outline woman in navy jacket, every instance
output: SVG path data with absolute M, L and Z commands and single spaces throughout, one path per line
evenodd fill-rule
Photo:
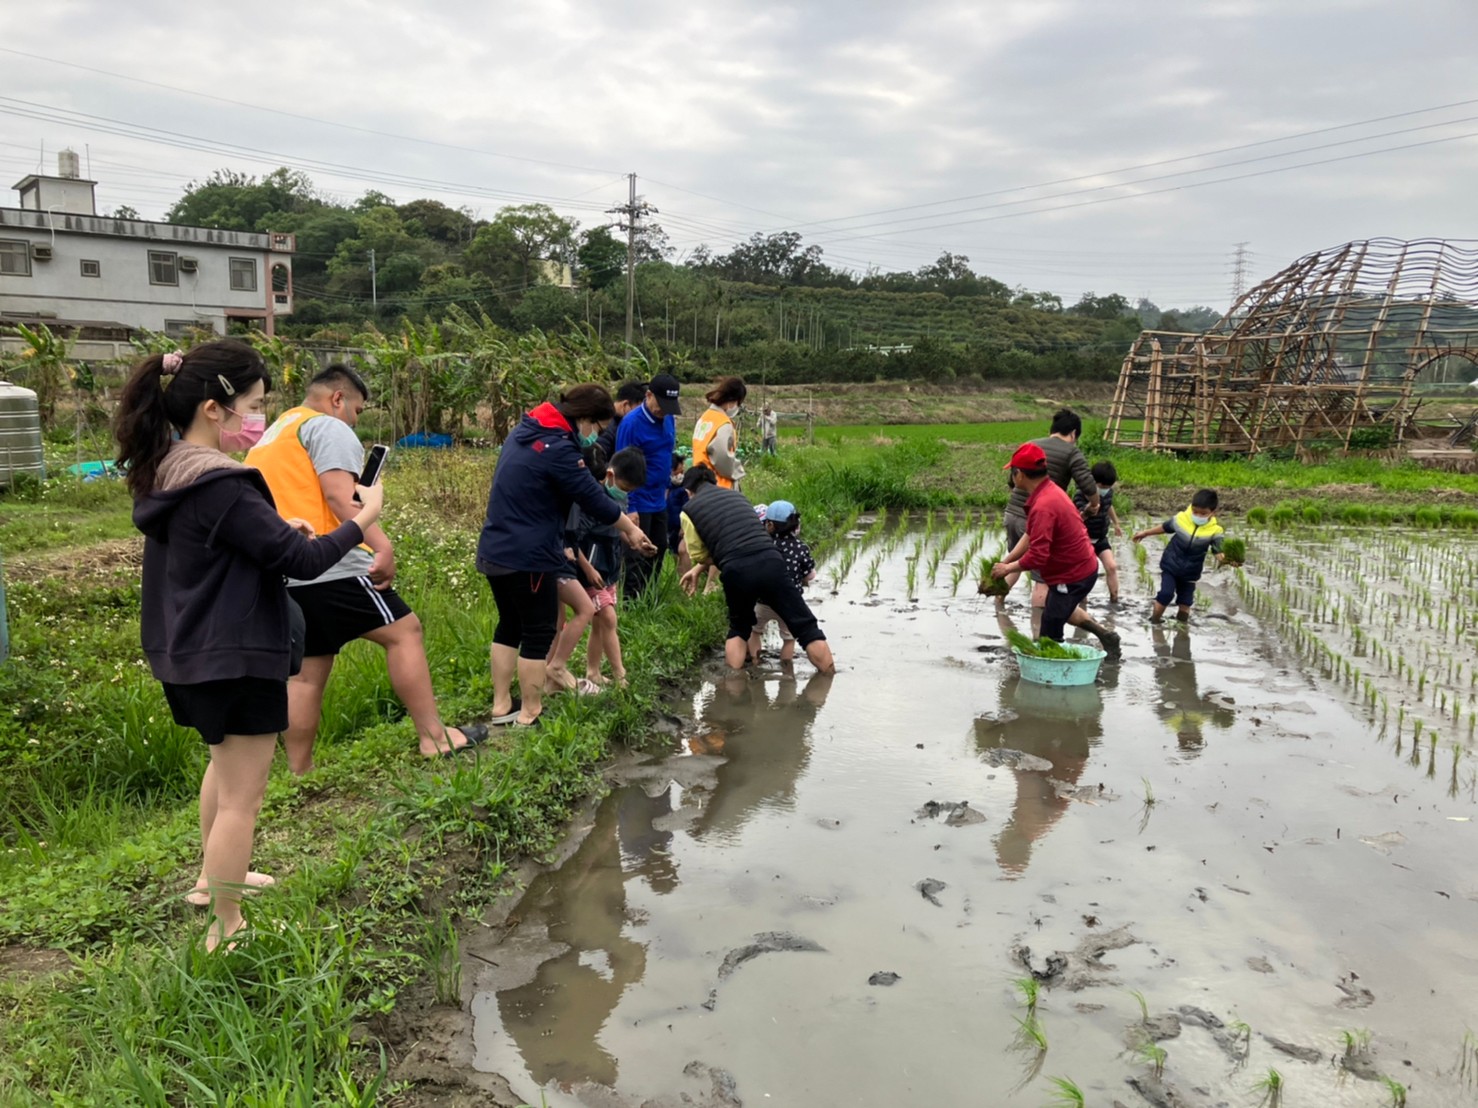
M 141 602 L 141 644 L 178 724 L 196 729 L 208 745 L 210 760 L 201 785 L 200 816 L 204 860 L 196 890 L 210 907 L 206 944 L 211 951 L 243 926 L 239 898 L 250 887 L 271 884 L 271 878 L 248 871 L 254 831 L 279 733 L 286 727 L 291 630 L 285 577 L 312 578 L 338 563 L 379 515 L 384 491 L 359 488 L 363 510 L 327 536 L 315 539 L 306 523 L 291 524 L 280 519 L 261 473 L 227 456 L 252 446 L 265 428 L 263 401 L 271 382 L 261 357 L 245 343 L 227 340 L 147 358 L 135 367 L 121 395 L 115 425 L 120 461 L 135 501 L 132 519 L 145 537 Z
M 615 414 L 612 398 L 604 387 L 586 383 L 563 392 L 557 402 L 541 404 L 528 413 L 503 444 L 493 478 L 486 517 L 477 548 L 477 570 L 488 578 L 499 615 L 490 654 L 494 693 L 492 723 L 534 724 L 541 713 L 547 654 L 556 634 L 559 605 L 556 574 L 566 561 L 562 528 L 573 503 L 599 524 L 614 525 L 628 546 L 649 558 L 656 550 L 634 521 L 624 513 L 585 466 L 580 448 L 592 445 Z M 523 700 L 512 698 L 512 681 L 516 670 Z

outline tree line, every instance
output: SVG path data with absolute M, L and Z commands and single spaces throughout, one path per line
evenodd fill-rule
M 827 264 L 822 248 L 793 231 L 755 234 L 722 253 L 702 244 L 678 262 L 660 225 L 646 220 L 637 234 L 635 343 L 649 359 L 681 369 L 773 373 L 776 381 L 872 379 L 880 377 L 1113 376 L 1127 346 L 1143 325 L 1196 329 L 1219 316 L 1212 308 L 1167 313 L 1145 300 L 1133 305 L 1122 295 L 1088 293 L 1069 306 L 1051 292 L 1015 287 L 974 271 L 966 255 L 949 252 L 913 271 L 857 273 Z M 375 190 L 346 205 L 323 195 L 305 174 L 283 168 L 259 178 L 225 169 L 189 186 L 165 216 L 172 223 L 253 232 L 295 233 L 294 314 L 277 325 L 289 337 L 348 344 L 367 328 L 394 330 L 404 318 L 423 326 L 457 313 L 488 320 L 512 333 L 591 334 L 600 345 L 624 340 L 626 243 L 605 224 L 585 228 L 543 204 L 508 205 L 486 219 L 428 198 L 399 203 Z

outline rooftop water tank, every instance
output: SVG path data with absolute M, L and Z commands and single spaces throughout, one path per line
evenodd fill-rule
M 46 475 L 43 452 L 41 425 L 36 393 L 0 379 L 0 488 L 10 486 L 18 475 L 31 475 L 42 481 Z

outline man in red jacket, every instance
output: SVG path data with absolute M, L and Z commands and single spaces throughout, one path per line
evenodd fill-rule
M 1012 485 L 1026 494 L 1027 530 L 1003 562 L 994 565 L 991 576 L 999 578 L 1028 569 L 1040 574 L 1048 589 L 1040 630 L 1041 637 L 1060 642 L 1067 623 L 1089 630 L 1111 654 L 1118 652 L 1121 636 L 1093 621 L 1081 604 L 1098 580 L 1098 562 L 1080 514 L 1068 495 L 1049 478 L 1045 451 L 1031 441 L 1018 448 L 1004 468 L 1011 470 Z

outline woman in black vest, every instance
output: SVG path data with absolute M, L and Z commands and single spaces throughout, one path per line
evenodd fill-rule
M 754 628 L 756 603 L 766 603 L 784 621 L 819 672 L 835 672 L 834 660 L 825 636 L 750 502 L 736 490 L 717 487 L 713 470 L 696 465 L 684 475 L 683 487 L 691 495 L 682 512 L 683 529 L 693 566 L 680 580 L 686 594 L 694 595 L 700 574 L 711 564 L 719 569 L 729 614 L 729 628 L 725 645 L 726 660 L 732 669 L 744 668 L 749 638 Z

